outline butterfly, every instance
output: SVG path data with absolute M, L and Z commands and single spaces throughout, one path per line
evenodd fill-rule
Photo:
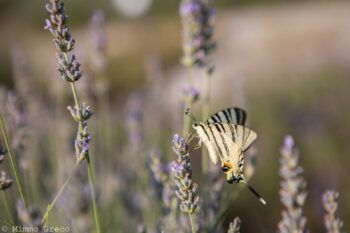
M 261 203 L 266 204 L 265 200 L 246 182 L 243 172 L 244 160 L 244 151 L 245 153 L 257 138 L 257 134 L 252 130 L 246 127 L 245 124 L 247 117 L 246 112 L 242 109 L 234 107 L 235 108 L 230 108 L 224 109 L 210 116 L 208 120 L 204 122 L 197 122 L 188 110 L 186 114 L 191 117 L 195 121 L 192 126 L 194 130 L 190 134 L 190 141 L 194 137 L 200 138 L 197 147 L 201 147 L 201 143 L 204 143 L 208 150 L 211 161 L 216 165 L 220 159 L 221 169 L 225 172 L 228 183 L 237 183 L 241 182 L 246 184 L 249 188 L 258 198 Z

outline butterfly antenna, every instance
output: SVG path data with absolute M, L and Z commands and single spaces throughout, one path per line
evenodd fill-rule
M 258 199 L 263 205 L 266 205 L 266 201 L 260 196 L 256 190 L 245 181 L 241 181 L 246 184 L 250 190 Z
M 191 110 L 190 108 L 187 108 L 185 114 L 191 118 L 194 122 L 197 122 L 194 116 L 192 115 Z

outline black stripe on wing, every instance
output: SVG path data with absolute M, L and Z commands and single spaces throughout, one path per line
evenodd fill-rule
M 247 116 L 246 112 L 242 109 L 234 107 L 235 108 L 230 108 L 224 109 L 212 115 L 207 121 L 208 124 L 219 123 L 231 123 L 239 125 L 244 125 L 246 121 Z

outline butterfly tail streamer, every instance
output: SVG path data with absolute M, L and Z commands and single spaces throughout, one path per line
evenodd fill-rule
M 266 202 L 255 189 L 246 182 L 245 181 L 241 181 L 246 184 L 250 190 L 258 199 L 263 205 L 266 205 Z

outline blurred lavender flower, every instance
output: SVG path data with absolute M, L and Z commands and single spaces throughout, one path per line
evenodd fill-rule
M 142 112 L 144 101 L 143 102 L 144 97 L 143 94 L 139 93 L 132 93 L 128 99 L 127 104 L 127 114 L 126 119 L 127 125 L 127 129 L 130 145 L 132 149 L 137 151 L 139 149 L 142 144 L 143 137 L 142 128 L 143 115 Z
M 141 224 L 137 226 L 137 233 L 147 233 L 147 231 L 144 225 L 142 224 Z
M 9 215 L 11 220 L 11 214 L 9 214 L 8 204 L 6 199 L 5 190 L 6 190 L 11 187 L 12 183 L 13 183 L 12 179 L 8 177 L 4 171 L 0 171 L 0 191 L 3 191 L 3 195 L 4 199 L 5 207 L 8 212 L 8 217 Z M 3 161 L 6 153 L 7 153 L 7 150 L 2 146 L 1 139 L 0 141 L 0 166 Z
M 57 57 L 58 59 L 58 71 L 60 72 L 61 78 L 69 82 L 74 82 L 80 79 L 82 74 L 80 70 L 80 64 L 76 59 L 76 55 L 72 55 L 70 59 L 67 53 L 73 50 L 75 45 L 75 41 L 72 37 L 66 24 L 68 16 L 65 14 L 64 3 L 60 0 L 50 0 L 50 3 L 46 3 L 46 10 L 50 15 L 50 19 L 46 19 L 44 29 L 48 30 L 52 34 L 54 38 L 53 40 L 56 48 L 58 51 Z
M 0 106 L 3 111 L 4 115 L 6 119 L 6 124 L 7 130 L 9 134 L 12 147 L 13 151 L 18 155 L 18 162 L 21 168 L 25 170 L 27 169 L 29 160 L 23 153 L 25 147 L 28 142 L 28 115 L 24 108 L 18 95 L 11 91 L 9 91 L 5 90 L 1 90 L 1 98 L 0 96 L 1 101 Z
M 0 164 L 3 162 L 5 155 L 7 152 L 6 148 L 2 146 L 1 139 L 0 141 Z
M 90 23 L 91 44 L 93 47 L 94 54 L 92 57 L 92 64 L 96 73 L 104 73 L 107 65 L 106 51 L 107 53 L 107 38 L 106 33 L 104 28 L 105 24 L 105 16 L 103 12 L 104 11 L 98 10 L 94 12 L 93 12 Z
M 223 177 L 221 172 L 217 167 L 210 163 L 209 168 L 209 175 L 207 176 L 208 180 L 208 186 L 207 184 L 205 193 L 208 195 L 202 198 L 206 198 L 206 207 L 203 212 L 204 216 L 201 218 L 202 222 L 201 221 L 201 226 L 205 226 L 205 225 L 210 228 L 214 225 L 217 220 L 219 209 L 220 211 L 220 203 L 223 197 L 223 184 L 224 186 L 226 180 Z
M 28 227 L 38 227 L 40 231 L 38 232 L 42 232 L 41 230 L 42 225 L 41 221 L 42 219 L 42 215 L 40 211 L 38 209 L 30 207 L 27 209 L 23 203 L 23 202 L 19 200 L 17 203 L 17 211 L 18 217 L 20 220 L 23 226 Z
M 11 62 L 15 88 L 20 97 L 22 102 L 29 102 L 28 98 L 30 99 L 35 94 L 31 87 L 32 81 L 32 73 L 30 67 L 28 63 L 28 58 L 23 48 L 22 49 L 20 45 L 14 45 L 11 49 Z
M 108 83 L 107 74 L 108 61 L 107 56 L 107 35 L 105 29 L 105 16 L 102 10 L 98 10 L 93 12 L 90 22 L 89 27 L 90 41 L 91 47 L 90 51 L 91 53 L 89 57 L 89 70 L 91 73 L 94 80 L 92 85 L 89 87 L 97 98 L 101 98 L 105 97 L 108 92 L 108 87 L 109 87 Z M 106 101 L 105 99 L 102 101 Z M 99 103 L 100 105 L 103 103 Z
M 337 210 L 338 206 L 338 201 L 339 193 L 336 192 L 332 190 L 327 190 L 323 195 L 323 203 L 326 214 L 324 217 L 324 222 L 328 233 L 340 233 L 345 232 L 342 230 L 343 226 L 343 222 L 338 218 L 337 218 L 335 214 Z
M 200 94 L 198 89 L 192 86 L 188 87 L 183 89 L 183 94 L 184 102 L 187 103 L 192 103 L 192 104 L 196 102 L 199 98 L 199 94 Z
M 13 183 L 12 179 L 8 177 L 4 171 L 1 171 L 0 182 L 0 191 L 2 191 L 8 189 L 10 186 L 11 188 L 12 183 Z
M 197 184 L 192 181 L 192 167 L 189 155 L 188 148 L 188 144 L 185 139 L 180 136 L 176 134 L 173 139 L 173 149 L 178 156 L 177 160 L 170 163 L 171 176 L 176 185 L 178 189 L 175 193 L 180 201 L 180 210 L 191 215 L 195 212 L 197 207 L 199 203 L 199 197 L 197 194 L 197 188 L 198 188 Z
M 161 228 L 166 232 L 175 232 L 179 230 L 176 225 L 179 220 L 176 213 L 177 211 L 178 201 L 174 192 L 176 188 L 174 183 L 170 181 L 170 172 L 169 167 L 162 163 L 161 164 L 159 153 L 153 150 L 151 157 L 151 165 L 150 165 L 152 173 L 152 183 L 155 190 L 163 203 L 163 211 L 162 215 Z
M 230 223 L 229 228 L 227 232 L 228 233 L 238 233 L 240 232 L 241 222 L 240 218 L 238 217 L 236 217 L 233 222 Z
M 289 135 L 287 135 L 284 140 L 284 144 L 280 151 L 281 153 L 280 163 L 281 165 L 280 172 L 280 176 L 282 177 L 280 193 L 281 201 L 286 208 L 286 209 L 282 211 L 282 220 L 279 222 L 278 227 L 279 232 L 284 233 L 299 233 L 308 232 L 306 229 L 306 219 L 303 215 L 303 207 L 306 199 L 307 193 L 305 190 L 306 186 L 306 182 L 302 176 L 303 170 L 299 165 L 299 152 L 295 147 L 293 138 Z
M 215 47 L 215 43 L 212 41 L 213 27 L 213 17 L 215 13 L 211 5 L 211 0 L 182 0 L 180 6 L 180 15 L 182 19 L 183 35 L 183 54 L 182 63 L 186 66 L 190 67 L 195 66 L 202 67 L 208 65 L 207 55 L 212 52 Z
M 75 145 L 76 157 L 77 161 L 80 161 L 84 159 L 84 158 L 88 158 L 89 148 L 89 144 L 91 140 L 90 134 L 88 133 L 87 126 L 87 120 L 92 116 L 93 112 L 92 113 L 92 108 L 84 103 L 83 103 L 81 107 L 79 107 L 75 106 L 74 108 L 70 106 L 66 108 L 70 111 L 70 112 L 73 119 L 78 122 L 79 126 L 78 132 L 75 141 Z
M 89 209 L 91 206 L 91 192 L 89 188 L 87 174 L 83 167 L 79 167 L 75 172 L 74 176 L 71 181 L 71 185 L 67 186 L 57 204 L 58 209 L 65 218 L 66 224 L 70 223 L 72 218 L 74 219 L 72 229 L 73 232 L 83 233 L 84 232 L 91 232 L 93 226 L 91 220 L 89 216 Z M 69 167 L 68 163 L 65 167 Z

